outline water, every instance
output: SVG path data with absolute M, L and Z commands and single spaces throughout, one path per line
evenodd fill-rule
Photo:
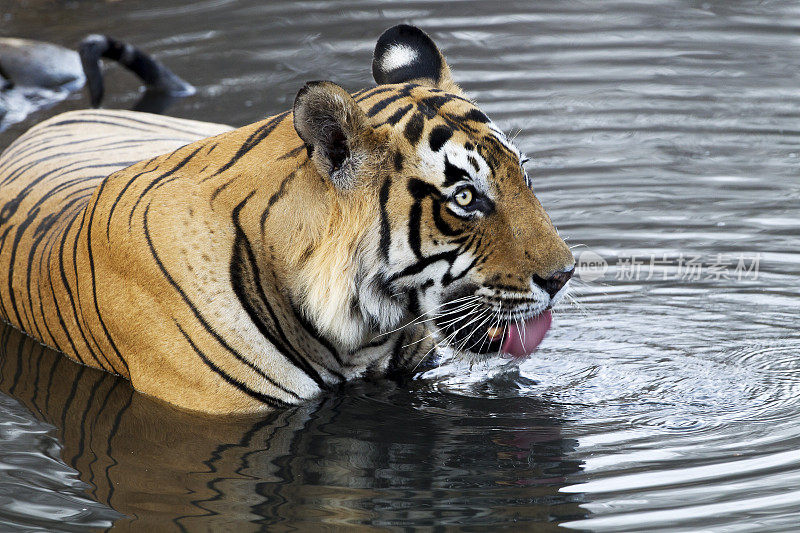
M 538 194 L 585 268 L 574 289 L 575 302 L 554 314 L 554 327 L 538 353 L 520 368 L 445 366 L 404 387 L 391 383 L 355 384 L 306 406 L 263 418 L 220 421 L 184 414 L 133 393 L 126 382 L 67 362 L 5 327 L 0 338 L 0 529 L 124 529 L 249 530 L 320 526 L 404 527 L 463 526 L 466 530 L 535 527 L 545 530 L 789 531 L 800 523 L 800 207 L 800 5 L 790 1 L 541 2 L 305 2 L 211 1 L 92 3 L 31 0 L 5 7 L 0 33 L 72 45 L 86 34 L 100 30 L 143 46 L 198 88 L 197 96 L 174 103 L 171 115 L 241 125 L 287 109 L 304 80 L 332 79 L 353 91 L 370 83 L 370 52 L 380 31 L 401 20 L 425 27 L 445 51 L 457 80 L 530 156 Z M 107 107 L 132 107 L 139 95 L 135 79 L 118 68 L 110 68 Z M 78 94 L 0 135 L 0 147 L 46 115 L 87 106 L 87 96 Z M 592 253 L 607 263 L 590 270 Z

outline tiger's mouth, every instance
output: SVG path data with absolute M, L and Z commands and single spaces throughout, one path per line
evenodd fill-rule
M 481 312 L 462 314 L 451 313 L 442 315 L 434 321 L 442 338 L 442 342 L 458 352 L 484 355 L 494 353 L 503 354 L 517 360 L 523 359 L 534 353 L 550 328 L 552 318 L 549 308 L 538 313 L 504 318 L 481 318 Z

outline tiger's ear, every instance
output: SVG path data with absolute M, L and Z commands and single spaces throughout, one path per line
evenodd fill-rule
M 330 178 L 334 185 L 341 189 L 353 188 L 357 184 L 359 167 L 368 154 L 371 147 L 374 132 L 365 114 L 348 92 L 338 85 L 328 81 L 313 81 L 307 83 L 297 94 L 293 108 L 294 129 L 306 145 L 310 157 L 322 175 Z
M 402 24 L 390 28 L 381 35 L 375 47 L 372 66 L 373 77 L 378 85 L 413 82 L 433 86 L 451 93 L 461 94 L 461 90 L 453 80 L 448 66 L 441 52 L 429 36 L 415 26 Z

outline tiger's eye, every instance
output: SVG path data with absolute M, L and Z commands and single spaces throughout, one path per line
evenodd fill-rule
M 473 202 L 474 196 L 473 191 L 469 188 L 464 188 L 457 192 L 455 196 L 455 200 L 458 205 L 465 207 L 469 205 Z

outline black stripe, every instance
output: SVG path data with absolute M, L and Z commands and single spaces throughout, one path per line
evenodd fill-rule
M 35 221 L 39 214 L 39 208 L 42 202 L 49 197 L 49 193 L 28 210 L 27 218 L 17 227 L 12 245 L 8 280 L 9 286 L 9 297 L 12 308 L 21 327 L 25 327 L 17 307 L 16 298 L 12 286 L 13 277 L 16 261 L 16 255 L 19 243 L 28 227 Z M 33 308 L 30 299 L 30 281 L 31 271 L 30 267 L 31 257 L 41 237 L 34 237 L 34 243 L 29 255 L 29 267 L 26 273 L 26 280 L 31 311 L 31 317 L 28 317 L 27 307 L 22 306 L 28 323 L 27 331 L 32 331 L 31 322 L 41 336 L 41 333 L 33 318 Z M 3 206 L 4 217 L 12 217 L 22 200 L 31 192 L 31 186 L 27 185 L 15 199 Z M 34 236 L 40 231 L 38 224 L 34 229 Z M 103 165 L 89 165 L 81 168 L 92 168 Z M 67 183 L 69 184 L 78 183 L 84 180 L 75 180 Z M 68 206 L 60 208 L 62 212 L 75 202 L 71 202 Z M 46 177 L 55 171 L 45 173 Z M 48 215 L 45 219 L 55 215 Z
M 471 164 L 476 173 L 480 171 L 480 167 L 476 159 L 471 155 L 467 155 L 468 162 Z
M 424 118 L 419 112 L 415 112 L 406 124 L 404 131 L 404 135 L 409 142 L 413 145 L 417 143 L 421 137 L 424 126 Z
M 392 103 L 407 96 L 401 92 L 400 93 L 392 95 L 377 102 L 367 111 L 366 115 L 369 117 L 373 117 L 379 113 Z
M 39 256 L 38 270 L 39 282 L 37 285 L 37 290 L 39 301 L 39 311 L 42 318 L 42 324 L 50 339 L 50 346 L 55 348 L 58 344 L 50 328 L 44 307 L 43 300 L 42 288 L 44 281 L 44 276 L 42 273 L 45 255 L 45 250 L 51 241 L 48 238 Z M 42 337 L 42 342 L 47 343 L 46 339 Z
M 429 135 L 429 144 L 432 151 L 438 152 L 453 135 L 453 131 L 450 127 L 443 125 L 438 125 L 432 129 Z
M 344 367 L 345 365 L 336 347 L 325 338 L 321 334 L 316 326 L 306 319 L 302 312 L 298 312 L 294 305 L 292 306 L 295 318 L 305 331 L 312 338 L 332 354 L 337 363 L 340 367 Z M 327 371 L 331 373 L 341 381 L 345 381 L 345 377 L 340 373 L 329 368 L 325 367 Z
M 53 381 L 59 367 L 62 362 L 66 362 L 67 358 L 59 355 L 53 359 L 47 383 L 44 388 L 46 392 L 43 405 L 40 411 L 44 413 L 49 411 L 49 405 L 51 394 Z M 41 351 L 44 357 L 45 350 Z M 69 364 L 73 364 L 70 360 Z
M 108 365 L 112 373 L 119 374 L 116 368 L 101 349 L 89 325 L 84 316 L 83 309 L 80 298 L 80 277 L 78 271 L 77 253 L 80 237 L 86 222 L 87 209 L 82 209 L 81 223 L 75 233 L 75 237 L 72 243 L 72 251 L 73 271 L 75 278 L 75 299 L 78 305 L 77 309 L 80 314 L 81 320 L 76 320 L 78 328 L 85 340 L 87 340 L 87 345 L 93 354 L 98 353 Z M 87 331 L 97 350 L 96 351 L 91 348 L 88 342 L 86 335 Z M 86 326 L 85 331 L 82 325 Z M 62 256 L 62 266 L 63 264 L 63 254 Z
M 83 364 L 87 364 L 81 356 L 70 335 L 59 306 L 59 300 L 56 294 L 52 279 L 53 255 L 56 243 L 60 239 L 58 230 L 49 232 L 46 243 L 40 258 L 40 272 L 42 271 L 43 265 L 43 261 L 46 255 L 47 275 L 50 288 L 50 293 L 53 298 L 53 303 L 59 323 L 66 336 L 73 353 L 73 357 Z M 66 211 L 61 212 L 61 221 L 66 220 L 73 216 L 78 216 L 85 206 L 78 204 L 77 208 L 73 214 Z M 60 345 L 52 334 L 49 324 L 45 316 L 45 323 L 47 330 L 53 338 L 53 345 L 60 350 L 64 351 L 62 346 Z M 42 303 L 41 292 L 41 283 L 40 286 L 40 307 Z M 56 260 L 61 261 L 60 256 L 56 256 Z M 42 313 L 44 317 L 44 311 Z
M 27 150 L 35 146 L 40 146 L 43 144 L 56 139 L 63 139 L 64 135 L 48 130 L 42 130 L 36 133 L 28 132 L 31 134 L 27 137 L 23 136 L 17 137 L 5 150 L 2 155 L 11 157 L 19 153 L 20 150 Z M 89 142 L 90 139 L 83 139 L 79 141 L 72 141 L 65 144 L 70 144 L 80 142 Z M 90 140 L 96 140 L 96 137 Z
M 44 338 L 35 317 L 33 310 L 33 301 L 31 289 L 32 282 L 33 264 L 37 250 L 44 239 L 48 236 L 48 232 L 55 224 L 59 220 L 57 215 L 53 213 L 42 218 L 36 227 L 34 233 L 29 249 L 26 273 L 26 290 L 29 304 L 31 308 L 32 322 L 40 340 Z M 91 196 L 91 192 L 73 199 L 70 202 L 58 207 L 62 213 L 71 208 L 74 204 L 83 200 Z M 73 194 L 86 192 L 87 190 L 91 191 L 93 187 L 87 189 L 82 189 L 74 192 L 64 198 L 65 199 Z
M 454 129 L 457 129 L 471 135 L 476 135 L 479 133 L 478 129 L 474 127 L 474 123 L 466 119 L 462 116 L 449 113 L 443 113 L 439 115 L 448 125 Z
M 476 257 L 462 272 L 455 276 L 451 276 L 452 265 L 445 275 L 442 280 L 442 285 L 446 287 L 452 283 L 464 277 L 467 273 L 471 271 L 480 259 L 479 257 Z
M 418 260 L 422 258 L 421 245 L 421 223 L 422 207 L 421 202 L 425 197 L 430 196 L 435 199 L 442 195 L 438 189 L 432 185 L 422 180 L 413 178 L 408 181 L 407 187 L 409 192 L 415 200 L 410 209 L 408 223 L 408 241 L 411 248 Z
M 0 237 L 0 254 L 2 254 L 3 248 L 5 244 L 8 235 L 14 226 L 9 225 Z M 2 311 L 2 316 L 5 321 L 10 321 L 10 316 L 4 302 L 3 298 L 0 298 L 0 311 Z
M 289 159 L 295 157 L 299 154 L 306 148 L 305 144 L 301 144 L 299 147 L 294 148 L 277 158 L 278 160 Z
M 506 154 L 510 158 L 514 161 L 518 161 L 518 156 L 511 151 L 506 145 L 502 143 L 493 135 L 485 135 L 483 138 L 483 144 L 486 145 L 487 144 L 493 146 L 496 151 Z
M 406 333 L 402 330 L 397 336 L 397 338 L 392 348 L 392 353 L 385 374 L 389 378 L 398 376 L 401 372 L 400 363 L 403 353 L 403 348 L 406 337 Z
M 92 181 L 97 180 L 104 176 L 87 176 L 70 179 L 50 189 L 35 202 L 29 210 L 31 210 L 42 205 L 47 201 L 66 189 Z M 51 212 L 46 216 L 56 218 L 61 214 L 57 212 Z M 89 189 L 93 189 L 97 186 L 91 183 L 90 187 L 81 189 L 78 191 L 84 191 Z M 71 194 L 75 194 L 75 190 L 67 196 L 57 198 L 58 201 L 62 201 Z M 38 225 L 36 231 L 40 231 Z
M 217 474 L 219 470 L 215 463 L 225 458 L 227 450 L 238 448 L 252 450 L 240 456 L 238 461 L 240 465 L 234 472 L 242 479 L 248 477 L 247 471 L 250 467 L 246 459 L 251 455 L 263 453 L 263 447 L 250 445 L 254 436 L 259 434 L 262 443 L 276 442 L 272 438 L 282 429 L 288 427 L 292 418 L 284 417 L 284 423 L 279 426 L 277 416 L 281 413 L 277 411 L 272 413 L 268 413 L 255 424 L 241 437 L 237 443 L 226 443 L 220 444 L 209 454 L 209 458 L 201 462 L 207 467 L 207 472 L 211 474 Z M 207 493 L 214 494 L 210 496 L 192 500 L 184 507 L 187 513 L 172 519 L 181 532 L 186 533 L 195 529 L 188 528 L 181 523 L 184 519 L 194 520 L 197 515 L 192 513 L 192 510 L 207 509 L 206 502 L 222 501 L 228 489 L 223 485 L 222 489 L 216 487 L 217 483 L 222 483 L 227 478 L 217 476 L 206 483 Z M 283 477 L 280 469 L 275 474 L 282 479 L 288 479 L 289 476 Z M 209 511 L 205 516 L 213 516 L 215 512 Z M 263 428 L 268 428 L 272 431 L 262 433 Z M 302 454 L 293 454 L 292 456 L 298 456 Z M 255 512 L 261 512 L 256 507 Z M 275 516 L 265 514 L 262 516 Z
M 441 107 L 453 99 L 453 97 L 449 95 L 442 95 L 438 96 L 432 96 L 421 99 L 418 103 L 418 108 L 428 119 L 432 118 L 438 114 Z
M 78 459 L 83 456 L 85 449 L 85 443 L 86 437 L 89 432 L 86 429 L 86 423 L 89 418 L 89 411 L 95 404 L 95 397 L 100 386 L 104 382 L 103 375 L 97 376 L 96 374 L 91 377 L 94 378 L 94 383 L 89 392 L 85 407 L 77 419 L 79 426 L 77 431 L 80 436 L 77 446 L 77 451 L 71 460 L 67 460 L 67 464 L 77 469 Z M 95 455 L 93 461 L 98 457 Z M 91 468 L 86 469 L 91 472 Z
M 86 155 L 85 159 L 92 160 L 96 160 L 98 153 L 105 152 L 118 151 L 119 147 L 109 147 L 101 149 L 97 147 L 92 147 L 91 149 L 79 151 L 60 152 L 49 155 L 41 155 L 49 150 L 45 148 L 37 152 L 38 158 L 33 160 L 26 158 L 22 159 L 22 164 L 14 169 L 9 171 L 0 184 L 5 185 L 11 183 L 30 169 L 42 163 L 63 158 L 75 158 L 75 156 Z M 72 166 L 87 162 L 83 160 L 77 160 L 69 163 L 60 168 L 52 169 L 43 176 L 37 177 L 35 181 L 37 184 L 42 178 L 61 171 L 64 171 L 62 175 L 79 170 L 81 168 L 65 170 Z M 96 167 L 120 166 L 121 169 L 138 161 L 125 161 L 105 164 L 97 164 Z M 50 149 L 62 148 L 65 144 L 59 144 Z M 10 166 L 18 161 L 18 158 L 9 163 Z M 30 188 L 29 185 L 26 190 Z
M 103 376 L 101 379 L 106 383 L 111 382 L 111 386 L 109 390 L 106 391 L 103 401 L 93 418 L 96 420 L 104 416 L 104 412 L 113 396 L 116 389 L 121 386 L 124 387 L 123 380 L 117 379 L 109 380 L 107 376 Z M 92 453 L 93 456 L 91 461 L 83 471 L 87 471 L 91 472 L 90 477 L 88 481 L 90 485 L 94 487 L 92 494 L 97 497 L 98 484 L 95 481 L 95 474 L 93 465 L 100 460 L 100 455 Z M 131 396 L 133 395 L 129 395 L 129 403 Z
M 438 188 L 418 178 L 413 178 L 409 180 L 407 187 L 411 195 L 417 200 L 430 196 L 434 198 L 440 198 L 442 195 Z
M 61 152 L 39 157 L 33 160 L 26 158 L 20 159 L 15 159 L 11 164 L 20 162 L 20 165 L 9 171 L 0 184 L 4 185 L 12 183 L 16 179 L 28 170 L 41 163 L 52 160 L 71 156 L 75 154 L 81 154 L 86 152 L 73 152 Z M 36 184 L 47 176 L 55 173 L 67 167 L 81 162 L 73 162 L 61 168 L 53 169 L 42 176 L 37 177 L 32 183 Z M 30 189 L 32 184 L 30 182 L 23 191 Z M 38 153 L 36 155 L 42 155 Z
M 477 145 L 477 150 L 479 154 L 484 160 L 489 168 L 492 175 L 496 174 L 495 173 L 494 166 L 491 159 L 492 154 L 485 144 L 482 143 Z M 489 142 L 491 143 L 492 136 Z M 487 139 L 488 137 L 483 138 Z
M 103 113 L 94 113 L 85 111 L 81 114 L 85 116 L 96 116 L 102 118 L 110 116 L 111 117 L 129 122 L 151 126 L 170 130 L 172 132 L 178 132 L 201 138 L 208 136 L 207 132 L 185 129 L 175 124 L 184 124 L 176 120 L 166 120 L 168 117 L 159 116 L 160 122 L 156 122 L 142 119 L 143 114 L 139 114 L 136 119 L 126 114 L 126 115 L 111 113 L 107 111 Z M 115 124 L 120 127 L 127 128 L 132 127 L 123 123 Z
M 374 338 L 369 342 L 357 348 L 356 351 L 357 352 L 378 347 L 383 345 L 388 342 L 392 338 L 390 336 L 383 334 L 385 335 L 379 335 Z
M 52 275 L 52 271 L 53 253 L 57 239 L 53 238 L 48 244 L 49 247 L 48 254 L 47 268 L 50 291 L 53 297 L 53 303 L 59 323 L 69 343 L 73 353 L 76 359 L 83 364 L 86 364 L 79 351 L 74 343 L 67 327 L 59 305 L 59 301 L 53 284 Z M 60 345 L 59 348 L 63 349 Z
M 263 124 L 250 135 L 245 141 L 234 156 L 229 161 L 213 174 L 202 181 L 204 181 L 220 174 L 227 170 L 237 162 L 242 157 L 269 136 L 272 132 L 282 121 L 289 113 L 288 111 L 273 117 Z M 212 202 L 239 176 L 234 176 L 215 189 L 211 196 L 210 201 Z
M 86 228 L 87 250 L 88 254 L 91 280 L 92 295 L 95 312 L 98 321 L 110 345 L 116 356 L 120 361 L 125 369 L 126 373 L 130 376 L 129 367 L 113 339 L 104 321 L 100 311 L 97 296 L 96 271 L 95 269 L 94 256 L 92 249 L 92 231 L 94 228 L 94 218 L 99 201 L 101 195 L 108 180 L 104 180 L 100 185 L 97 191 L 97 196 L 98 200 L 91 206 L 91 211 L 88 224 Z
M 394 90 L 397 90 L 393 87 L 380 86 L 367 90 L 358 95 L 355 99 L 356 102 L 360 102 L 366 100 L 375 95 Z
M 8 327 L 0 327 L 0 346 L 3 350 L 3 359 L 4 364 L 8 358 L 7 350 L 8 344 L 12 334 L 16 328 Z M 1 385 L 4 378 L 4 371 L 5 369 L 3 364 L 0 364 L 0 383 Z
M 456 236 L 462 234 L 461 230 L 452 227 L 443 219 L 441 212 L 443 208 L 443 204 L 439 200 L 434 200 L 432 207 L 432 214 L 435 226 L 444 235 L 450 237 Z
M 418 259 L 422 259 L 421 244 L 421 237 L 420 233 L 421 229 L 421 217 L 422 211 L 421 200 L 417 199 L 413 203 L 409 211 L 408 230 L 408 240 L 411 250 Z
M 396 273 L 391 275 L 387 281 L 391 283 L 401 278 L 419 274 L 430 265 L 440 261 L 445 261 L 451 264 L 457 257 L 457 251 L 453 250 L 449 250 L 447 251 L 441 252 L 428 256 L 424 257 L 419 261 L 407 267 Z
M 388 261 L 391 242 L 391 230 L 388 216 L 387 207 L 392 182 L 391 177 L 387 177 L 382 184 L 379 195 L 380 215 L 380 248 L 382 257 Z
M 444 185 L 446 186 L 450 186 L 461 181 L 468 180 L 470 177 L 466 170 L 452 164 L 447 156 L 445 156 L 444 165 L 444 178 L 445 176 Z
M 82 163 L 83 162 L 74 162 L 60 168 L 53 169 L 38 176 L 34 179 L 27 183 L 25 187 L 12 199 L 3 204 L 0 210 L 0 224 L 7 222 L 16 212 L 21 204 L 39 183 L 43 182 L 47 178 L 56 173 L 62 171 L 68 167 Z M 23 170 L 31 168 L 36 163 L 33 163 Z M 79 170 L 85 167 L 80 167 L 73 170 Z M 93 168 L 92 164 L 85 168 Z
M 225 381 L 250 397 L 273 407 L 286 407 L 292 405 L 280 399 L 255 390 L 233 376 L 226 373 L 223 369 L 218 366 L 198 348 L 186 332 L 181 327 L 176 320 L 175 325 L 194 351 L 207 366 L 225 380 Z
M 266 223 L 268 217 L 271 209 L 277 201 L 284 197 L 287 187 L 296 176 L 298 172 L 294 171 L 283 179 L 277 191 L 271 195 L 263 212 L 260 217 L 260 226 L 262 234 L 265 231 Z
M 110 239 L 110 228 L 111 222 L 114 212 L 119 204 L 123 195 L 127 192 L 128 188 L 133 184 L 136 179 L 145 174 L 157 170 L 157 168 L 147 169 L 149 165 L 157 162 L 157 160 L 152 160 L 145 165 L 143 170 L 130 178 L 122 188 L 113 202 L 108 214 L 106 232 L 106 237 Z
M 24 357 L 24 348 L 31 343 L 19 342 L 16 356 L 13 358 L 17 363 L 16 371 L 11 381 L 11 385 L 9 389 L 9 395 L 14 396 L 16 392 L 17 387 L 23 383 L 20 378 L 22 374 L 23 362 L 28 362 L 30 358 Z M 7 346 L 7 343 L 3 344 Z
M 12 145 L 3 152 L 3 156 L 7 159 L 0 165 L 0 170 L 4 170 L 8 167 L 20 161 L 25 154 L 35 151 L 39 153 L 48 150 L 59 149 L 63 147 L 100 140 L 100 138 L 92 138 L 75 140 L 67 142 L 63 142 L 63 134 L 48 135 L 46 136 L 40 135 L 34 135 L 18 146 Z M 36 150 L 43 145 L 51 144 L 56 143 L 51 146 L 47 146 L 40 150 Z
M 77 392 L 78 386 L 87 367 L 81 365 L 73 382 L 69 394 L 64 402 L 60 427 L 63 428 L 67 428 L 66 421 L 69 410 Z
M 141 201 L 148 192 L 161 181 L 178 171 L 190 162 L 194 157 L 204 146 L 201 145 L 184 158 L 175 166 L 171 169 L 152 180 L 144 189 L 140 194 L 131 207 L 129 211 L 129 222 L 128 220 L 129 229 L 132 225 L 132 219 L 135 211 Z
M 400 108 L 395 111 L 390 117 L 386 119 L 386 123 L 394 126 L 414 107 L 413 104 L 407 104 L 409 105 Z
M 74 124 L 103 124 L 127 128 L 148 133 L 152 133 L 152 129 L 143 128 L 139 128 L 132 126 L 128 125 L 124 125 L 117 123 L 104 120 L 86 120 L 71 119 L 67 120 L 63 120 L 58 122 L 48 124 L 48 127 L 51 128 L 56 126 L 60 126 Z
M 16 319 L 16 323 L 20 325 L 20 327 L 24 327 L 14 290 L 13 284 L 16 259 L 16 255 L 21 239 L 27 228 L 37 217 L 40 209 L 36 209 L 31 212 L 29 212 L 27 218 L 17 226 L 13 241 L 11 245 L 8 276 L 7 283 L 9 303 Z
M 463 117 L 465 120 L 469 120 L 482 123 L 489 123 L 489 118 L 485 114 L 476 108 L 473 108 L 464 114 Z
M 287 111 L 269 119 L 255 130 L 245 141 L 233 157 L 217 171 L 217 174 L 224 172 L 232 166 L 242 157 L 255 147 L 262 141 L 288 116 L 289 112 Z
M 410 290 L 408 294 L 409 296 L 408 308 L 412 315 L 417 316 L 422 314 L 419 297 L 419 292 L 416 290 Z
M 463 235 L 463 236 L 449 240 L 453 244 L 459 245 L 462 245 L 467 242 L 472 240 L 475 237 L 472 235 Z

